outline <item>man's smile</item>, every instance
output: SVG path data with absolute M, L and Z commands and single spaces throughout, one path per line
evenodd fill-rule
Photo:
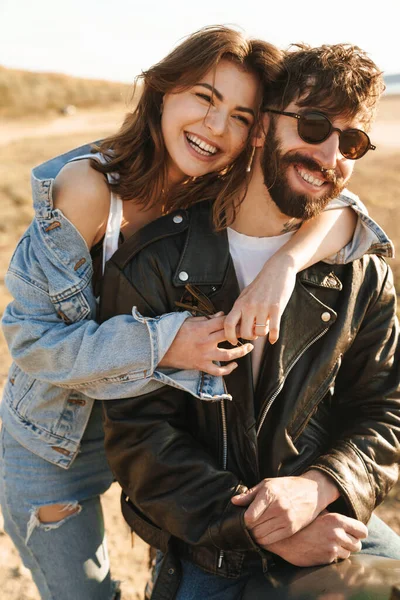
M 325 181 L 321 176 L 318 177 L 317 173 L 312 174 L 308 171 L 299 165 L 294 165 L 294 168 L 298 175 L 306 182 L 316 188 L 320 188 L 324 185 Z

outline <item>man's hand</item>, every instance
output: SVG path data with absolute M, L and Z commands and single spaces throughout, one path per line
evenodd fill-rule
M 348 558 L 352 552 L 359 552 L 361 548 L 361 540 L 366 538 L 368 534 L 367 527 L 361 522 L 343 515 L 325 512 L 320 515 L 308 526 L 289 538 L 263 547 L 268 550 L 280 556 L 289 563 L 301 567 L 307 567 L 332 563 L 337 560 Z
M 201 317 L 190 317 L 183 323 L 170 347 L 159 364 L 160 367 L 170 367 L 178 369 L 196 370 L 205 372 L 215 376 L 224 376 L 229 374 L 237 367 L 237 363 L 231 362 L 240 358 L 252 351 L 253 345 L 249 343 L 230 349 L 219 348 L 218 344 L 226 340 L 224 329 L 225 318 L 222 313 L 218 313 L 211 318 Z M 214 361 L 230 363 L 222 366 L 214 364 Z
M 339 492 L 332 480 L 317 470 L 311 470 L 301 476 L 265 479 L 247 492 L 233 497 L 231 502 L 240 506 L 248 506 L 245 516 L 245 523 L 255 542 L 263 547 L 291 536 L 309 524 L 332 502 L 339 497 Z

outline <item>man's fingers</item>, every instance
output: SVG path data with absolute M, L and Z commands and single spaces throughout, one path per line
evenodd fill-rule
M 337 559 L 339 559 L 343 560 L 348 559 L 351 553 L 351 552 L 340 546 L 337 550 Z M 336 562 L 335 560 L 331 562 Z
M 235 505 L 242 506 L 249 506 L 250 504 L 256 497 L 259 487 L 260 484 L 257 484 L 254 488 L 248 489 L 246 492 L 233 496 L 231 500 Z
M 283 521 L 275 516 L 270 517 L 267 508 L 260 506 L 258 506 L 259 514 L 250 512 L 251 507 L 245 512 L 245 523 L 248 530 L 252 532 L 252 536 L 256 541 L 264 546 L 270 545 L 292 536 L 295 532 L 290 524 Z
M 352 518 L 344 515 L 340 515 L 342 522 L 342 526 L 346 533 L 358 539 L 365 539 L 368 535 L 368 530 L 366 526 L 362 522 Z
M 265 531 L 262 527 L 258 526 L 252 529 L 251 528 L 252 537 L 260 546 L 264 547 L 269 546 L 276 542 L 279 542 L 288 538 L 292 536 L 292 534 L 287 528 L 283 527 L 277 527 L 276 529 L 269 531 Z M 270 524 L 271 528 L 275 525 L 271 522 Z
M 343 530 L 343 535 L 341 535 L 341 540 L 342 538 L 341 544 L 344 549 L 350 552 L 359 552 L 362 548 L 362 544 L 361 540 L 358 539 L 349 534 L 347 534 Z

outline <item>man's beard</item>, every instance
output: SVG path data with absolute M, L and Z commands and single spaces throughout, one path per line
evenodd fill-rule
M 322 173 L 320 165 L 308 156 L 304 155 L 299 152 L 289 152 L 283 155 L 280 149 L 275 130 L 275 124 L 271 121 L 264 146 L 261 160 L 264 182 L 273 201 L 284 215 L 295 219 L 307 220 L 317 215 L 323 210 L 330 200 L 338 196 L 345 186 L 344 179 L 331 171 Z M 305 194 L 294 191 L 289 184 L 287 177 L 287 172 L 290 165 L 302 166 L 311 171 L 318 173 L 319 177 L 330 183 L 325 194 L 321 195 Z

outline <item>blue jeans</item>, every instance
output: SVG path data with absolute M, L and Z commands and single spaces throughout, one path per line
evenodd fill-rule
M 244 575 L 238 579 L 229 579 L 210 574 L 203 571 L 191 563 L 182 560 L 182 577 L 180 586 L 174 600 L 239 600 L 249 579 L 249 574 Z M 368 525 L 369 534 L 367 539 L 362 542 L 363 547 L 361 553 L 374 555 L 396 559 L 400 559 L 400 537 L 382 521 L 377 516 L 373 515 Z
M 103 447 L 103 434 L 100 402 L 96 402 L 82 441 L 81 451 L 69 470 L 64 470 L 42 459 L 19 445 L 3 426 L 0 436 L 0 499 L 5 529 L 17 548 L 25 565 L 31 572 L 43 600 L 110 600 L 115 597 L 116 585 L 111 579 L 102 512 L 99 495 L 106 491 L 112 483 L 112 476 L 107 464 Z M 40 507 L 59 503 L 77 507 L 78 511 L 60 521 L 44 524 L 39 522 L 37 514 Z

